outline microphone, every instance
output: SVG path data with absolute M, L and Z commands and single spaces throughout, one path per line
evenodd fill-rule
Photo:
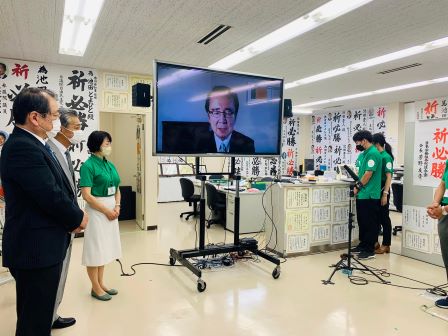
M 355 182 L 355 186 L 359 189 L 363 188 L 364 186 L 359 179 L 359 178 L 356 174 L 348 165 L 343 165 L 344 168 L 353 179 Z

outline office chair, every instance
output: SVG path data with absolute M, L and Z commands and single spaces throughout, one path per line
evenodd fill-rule
M 182 196 L 186 202 L 188 202 L 190 207 L 191 206 L 193 202 L 193 211 L 184 212 L 180 214 L 180 218 L 183 218 L 184 215 L 188 215 L 186 217 L 187 221 L 191 216 L 195 216 L 199 215 L 199 212 L 197 208 L 197 204 L 200 200 L 200 195 L 195 195 L 194 192 L 194 186 L 193 182 L 189 179 L 185 178 L 180 178 L 180 183 L 182 192 Z
M 397 210 L 397 211 L 402 212 L 403 200 L 403 184 L 395 183 L 391 183 L 391 187 L 393 194 L 393 202 Z M 393 227 L 393 235 L 397 235 L 397 232 L 402 231 L 402 225 L 398 225 Z
M 261 182 L 273 182 L 274 179 L 272 178 L 274 177 L 268 176 L 267 177 L 263 177 L 261 180 Z
M 207 205 L 211 212 L 211 219 L 207 220 L 207 226 L 209 229 L 212 224 L 222 224 L 225 228 L 225 224 L 226 202 L 225 195 L 218 192 L 218 191 L 214 185 L 210 183 L 205 184 L 206 189 L 206 193 Z

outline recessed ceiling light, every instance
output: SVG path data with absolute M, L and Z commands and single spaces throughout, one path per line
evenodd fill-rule
M 340 97 L 317 101 L 293 106 L 293 108 L 304 108 L 318 105 L 322 105 L 330 102 L 334 102 L 346 100 L 354 99 L 362 97 L 375 95 L 392 92 L 404 90 L 428 85 L 441 83 L 448 82 L 448 77 L 443 77 L 434 79 L 407 84 L 386 88 L 373 91 L 369 91 Z
M 314 29 L 320 26 L 360 7 L 372 1 L 373 0 L 332 0 L 309 13 L 287 24 L 229 55 L 211 65 L 210 68 L 221 69 L 228 69 L 240 63 L 266 51 L 294 38 Z
M 64 15 L 60 39 L 59 52 L 61 54 L 76 56 L 83 56 L 103 5 L 104 0 L 65 0 Z
M 418 54 L 432 50 L 448 46 L 448 36 L 440 39 L 425 43 L 424 44 L 408 48 L 363 61 L 342 67 L 304 78 L 285 84 L 285 89 L 290 89 L 299 86 L 338 76 L 344 74 L 381 64 Z

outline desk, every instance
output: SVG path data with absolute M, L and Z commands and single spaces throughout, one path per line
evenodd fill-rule
M 240 234 L 255 233 L 265 229 L 263 229 L 263 224 L 265 217 L 265 213 L 262 206 L 262 198 L 264 193 L 263 191 L 253 192 L 244 191 L 239 193 L 240 197 Z M 234 231 L 234 211 L 236 191 L 224 190 L 225 186 L 218 186 L 217 191 L 226 195 L 226 229 L 232 232 Z M 200 181 L 194 181 L 195 187 L 195 194 L 200 194 Z M 206 214 L 205 218 L 208 219 L 210 215 L 210 210 L 206 203 Z
M 349 186 L 347 182 L 336 181 L 329 183 L 305 184 L 275 184 L 267 192 L 266 199 L 273 198 L 273 212 L 271 206 L 266 207 L 272 217 L 277 228 L 277 239 L 275 239 L 276 233 L 269 220 L 266 226 L 266 236 L 270 236 L 272 231 L 273 237 L 268 244 L 268 248 L 282 256 L 306 255 L 313 252 L 335 250 L 347 246 L 348 236 L 349 190 Z M 353 241 L 358 238 L 358 225 L 353 231 Z M 352 212 L 356 213 L 355 205 L 353 201 Z M 356 223 L 356 214 L 353 219 Z

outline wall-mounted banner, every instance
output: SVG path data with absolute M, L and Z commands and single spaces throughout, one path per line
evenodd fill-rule
M 283 120 L 281 143 L 281 158 L 277 157 L 268 158 L 254 157 L 246 157 L 236 158 L 236 172 L 244 176 L 253 176 L 251 177 L 264 176 L 292 175 L 294 170 L 298 170 L 299 162 L 298 152 L 299 146 L 300 119 L 297 115 Z
M 445 170 L 445 164 L 448 157 L 448 144 L 447 140 L 448 133 L 446 120 L 439 120 L 427 121 L 415 121 L 415 141 L 414 152 L 413 179 L 414 185 L 435 187 L 438 186 Z
M 448 119 L 448 97 L 438 97 L 440 98 L 426 99 L 428 100 L 419 101 L 415 102 L 416 116 L 416 120 L 425 120 L 444 119 Z
M 333 170 L 337 165 L 344 164 L 354 164 L 359 153 L 356 149 L 352 137 L 358 131 L 366 129 L 373 133 L 381 133 L 386 134 L 386 117 L 387 107 L 383 106 L 343 111 L 321 113 L 317 113 L 312 116 L 312 139 L 311 152 L 314 158 L 315 168 L 318 169 L 322 166 L 326 166 L 326 170 Z
M 71 148 L 73 164 L 75 170 L 78 183 L 79 183 L 79 170 L 82 164 L 88 157 L 88 153 L 86 144 L 88 135 L 94 130 L 98 130 L 97 71 L 93 69 L 83 68 L 75 66 L 65 66 L 52 64 L 41 62 L 31 62 L 19 60 L 0 59 L 0 63 L 5 64 L 7 69 L 5 75 L 0 76 L 0 130 L 5 131 L 10 134 L 14 127 L 14 123 L 12 115 L 12 105 L 17 95 L 26 87 L 37 87 L 49 89 L 55 92 L 60 106 L 76 110 L 79 114 L 81 123 L 81 128 L 84 132 L 85 138 L 81 143 Z

